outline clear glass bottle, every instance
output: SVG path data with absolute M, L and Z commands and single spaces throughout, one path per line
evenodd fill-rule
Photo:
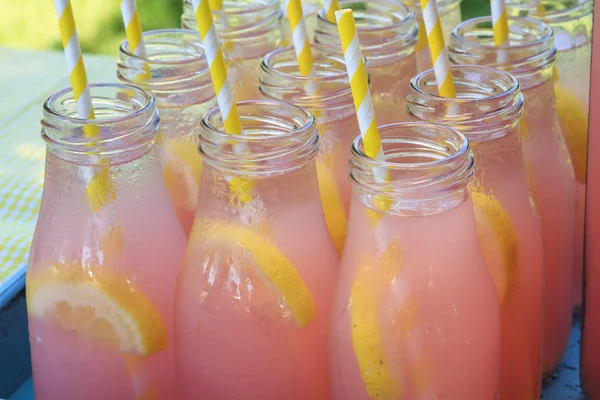
M 323 6 L 323 0 L 302 0 L 303 15 L 304 17 L 309 41 L 313 40 L 316 26 L 317 15 L 319 11 Z M 284 16 L 284 29 L 283 29 L 286 41 L 286 45 L 293 43 L 292 35 L 287 14 L 287 10 L 285 7 L 285 0 L 280 0 L 281 5 Z
M 497 297 L 478 242 L 472 202 L 468 187 L 472 174 L 473 158 L 468 141 L 462 134 L 448 127 L 419 123 L 399 123 L 379 127 L 386 161 L 371 160 L 364 153 L 362 140 L 357 138 L 352 147 L 350 174 L 354 184 L 347 240 L 342 259 L 332 307 L 329 347 L 333 400 L 406 399 L 495 399 L 499 389 L 500 367 L 500 319 Z M 381 183 L 376 179 L 375 170 L 385 171 L 388 181 Z
M 216 105 L 216 99 L 204 50 L 198 33 L 190 30 L 171 29 L 145 32 L 143 36 L 147 55 L 144 59 L 130 52 L 127 39 L 120 45 L 117 67 L 117 76 L 121 82 L 138 85 L 151 92 L 156 100 L 156 105 L 160 113 L 159 144 L 165 182 L 179 220 L 188 236 L 192 226 L 198 198 L 200 177 L 202 165 L 198 150 L 198 135 L 202 118 L 207 111 Z
M 274 101 L 248 101 L 238 103 L 244 133 L 234 139 L 223 131 L 223 123 L 218 109 L 210 110 L 203 120 L 200 142 L 203 167 L 200 191 L 200 203 L 178 281 L 176 301 L 177 372 L 181 399 L 288 399 L 292 400 L 328 399 L 329 377 L 327 369 L 326 339 L 331 295 L 339 259 L 328 232 L 322 210 L 314 160 L 318 152 L 318 135 L 314 118 L 306 111 L 290 104 Z M 252 197 L 243 203 L 231 200 L 230 185 L 236 179 L 250 183 Z
M 258 73 L 263 56 L 272 51 L 285 45 L 285 37 L 283 27 L 283 14 L 279 0 L 224 0 L 223 10 L 213 11 L 213 16 L 216 29 L 222 45 L 227 64 L 229 81 L 237 101 L 254 100 L 261 98 L 258 89 Z M 182 17 L 182 26 L 186 29 L 198 30 L 192 0 L 184 0 L 184 9 Z
M 463 65 L 451 68 L 457 92 L 457 100 L 438 96 L 434 70 L 428 70 L 413 78 L 407 108 L 410 114 L 417 120 L 454 127 L 469 139 L 475 160 L 474 177 L 471 187 L 475 218 L 479 241 L 486 263 L 494 281 L 499 300 L 501 321 L 501 383 L 500 398 L 505 399 L 539 399 L 541 392 L 542 331 L 543 249 L 539 217 L 534 207 L 526 176 L 519 127 L 523 109 L 523 99 L 518 82 L 511 74 L 495 68 Z
M 414 10 L 418 24 L 419 34 L 416 46 L 417 60 L 417 71 L 423 71 L 432 68 L 432 63 L 428 45 L 427 38 L 420 2 L 416 0 L 409 0 L 404 3 Z M 461 0 L 437 0 L 437 5 L 442 25 L 442 29 L 444 34 L 445 42 L 448 43 L 452 30 L 462 21 L 461 8 Z
M 372 2 L 365 0 L 340 0 L 341 8 L 353 8 L 362 52 L 367 61 L 370 80 L 371 92 L 378 124 L 383 125 L 388 123 L 406 121 L 405 103 L 409 85 L 410 78 L 416 74 L 416 62 L 415 47 L 417 40 L 417 26 L 414 13 L 399 1 L 387 0 Z M 336 24 L 330 23 L 327 19 L 323 8 L 317 16 L 317 25 L 315 33 L 315 42 L 338 46 L 338 55 L 342 55 L 339 40 L 339 35 Z
M 176 279 L 185 249 L 186 237 L 177 219 L 164 183 L 157 144 L 158 116 L 153 96 L 139 88 L 120 84 L 90 85 L 96 116 L 94 120 L 78 119 L 72 89 L 60 90 L 45 101 L 41 135 L 47 144 L 44 192 L 28 265 L 27 280 L 27 296 L 34 385 L 36 399 L 109 399 L 172 398 L 175 388 L 173 326 L 173 313 Z M 97 136 L 89 135 L 89 129 L 93 129 Z
M 572 303 L 573 235 L 575 223 L 575 181 L 573 167 L 560 128 L 555 108 L 554 95 L 553 69 L 556 53 L 552 29 L 542 21 L 526 18 L 511 18 L 509 22 L 510 33 L 508 46 L 494 46 L 490 17 L 481 17 L 462 22 L 452 33 L 449 48 L 450 60 L 457 64 L 473 64 L 493 66 L 511 73 L 519 80 L 525 103 L 524 116 L 521 122 L 521 134 L 525 165 L 532 194 L 540 217 L 544 247 L 544 314 L 543 364 L 542 369 L 544 376 L 551 374 L 558 365 L 566 349 L 571 328 Z M 497 62 L 500 51 L 504 53 L 505 62 Z
M 348 162 L 351 144 L 354 138 L 360 133 L 345 63 L 342 55 L 338 55 L 335 47 L 317 44 L 311 46 L 316 68 L 316 77 L 304 77 L 300 75 L 294 49 L 290 47 L 283 48 L 268 54 L 263 60 L 260 76 L 260 90 L 264 97 L 288 102 L 305 109 L 315 116 L 320 137 L 319 142 L 319 152 L 316 158 L 316 165 L 322 204 L 326 222 L 331 236 L 340 256 L 343 249 L 347 225 L 351 190 L 351 186 L 348 176 Z
M 583 267 L 585 204 L 589 107 L 590 87 L 590 68 L 593 14 L 593 0 L 541 0 L 543 11 L 530 4 L 529 0 L 508 0 L 507 5 L 508 15 L 527 16 L 541 20 L 549 25 L 554 31 L 555 37 L 554 42 L 557 49 L 554 82 L 556 108 L 562 130 L 574 167 L 577 184 L 577 212 L 576 217 L 573 301 L 576 306 L 582 305 Z

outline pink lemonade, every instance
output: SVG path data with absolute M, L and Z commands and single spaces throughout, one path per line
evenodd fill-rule
M 189 31 L 177 29 L 151 31 L 144 33 L 146 57 L 142 58 L 130 53 L 128 41 L 124 41 L 120 48 L 117 73 L 121 82 L 140 85 L 155 96 L 160 115 L 159 143 L 165 183 L 178 218 L 185 232 L 189 236 L 192 226 L 198 198 L 200 177 L 202 166 L 201 159 L 198 153 L 198 133 L 202 116 L 211 108 L 217 104 L 203 47 L 199 36 Z
M 263 97 L 289 102 L 305 109 L 315 115 L 319 136 L 319 152 L 316 159 L 317 172 L 323 210 L 330 235 L 340 256 L 344 247 L 351 193 L 351 186 L 348 176 L 348 162 L 352 140 L 359 134 L 358 124 L 344 60 L 337 47 L 312 43 L 311 48 L 315 64 L 316 76 L 308 78 L 300 76 L 294 49 L 290 47 L 280 49 L 270 53 L 263 59 L 260 76 L 260 89 Z
M 586 252 L 585 261 L 584 315 L 581 348 L 581 382 L 584 392 L 592 399 L 600 398 L 600 335 L 600 209 L 598 205 L 600 201 L 600 142 L 600 114 L 590 111 L 589 142 L 589 153 L 587 169 L 587 193 L 585 245 Z M 600 106 L 600 34 L 599 23 L 596 21 L 593 36 L 591 92 L 590 104 L 592 110 L 597 110 Z
M 554 105 L 554 85 L 552 74 L 556 54 L 552 30 L 543 22 L 525 18 L 513 18 L 508 22 L 511 32 L 510 45 L 502 48 L 509 58 L 506 63 L 497 64 L 498 47 L 494 45 L 489 16 L 463 22 L 454 31 L 451 37 L 449 52 L 451 60 L 457 64 L 465 63 L 495 66 L 513 74 L 519 80 L 525 103 L 524 116 L 521 122 L 521 134 L 526 172 L 533 199 L 540 217 L 544 250 L 544 301 L 543 376 L 549 376 L 558 365 L 566 349 L 571 328 L 574 227 L 575 221 L 575 181 L 573 167 L 561 131 Z
M 340 8 L 355 8 L 354 14 L 362 53 L 366 59 L 370 80 L 371 94 L 377 119 L 379 125 L 408 120 L 405 109 L 406 97 L 408 93 L 408 85 L 410 78 L 416 74 L 416 64 L 415 47 L 417 40 L 417 26 L 414 13 L 399 1 L 391 0 L 382 0 L 375 2 L 369 2 L 365 0 L 339 0 Z M 321 10 L 317 17 L 317 26 L 315 34 L 315 42 L 339 46 L 339 34 L 336 25 L 326 20 L 325 11 Z M 341 48 L 338 55 L 342 55 Z
M 329 236 L 322 211 L 314 161 L 317 151 L 317 134 L 313 117 L 305 111 L 290 104 L 270 101 L 238 103 L 244 131 L 240 139 L 248 148 L 247 154 L 236 154 L 230 136 L 222 132 L 219 110 L 210 111 L 205 118 L 206 127 L 201 134 L 201 152 L 204 162 L 200 193 L 203 204 L 198 210 L 179 279 L 176 300 L 177 371 L 180 399 L 189 399 L 298 399 L 328 400 L 329 376 L 327 368 L 326 339 L 331 296 L 338 259 L 335 248 Z M 237 187 L 231 182 L 246 183 Z
M 392 124 L 380 129 L 387 163 L 377 162 L 364 156 L 361 139 L 357 139 L 352 147 L 351 172 L 354 187 L 348 234 L 334 296 L 330 334 L 331 400 L 401 399 L 496 399 L 499 391 L 500 365 L 500 322 L 497 298 L 478 243 L 472 203 L 469 197 L 468 185 L 473 160 L 466 137 L 456 131 L 440 126 L 421 124 Z M 387 172 L 391 185 L 375 183 L 374 171 L 376 167 Z
M 235 94 L 236 101 L 253 100 L 260 98 L 258 75 L 263 56 L 272 51 L 286 45 L 285 36 L 283 28 L 283 16 L 279 0 L 223 0 L 223 10 L 213 10 L 213 16 L 216 30 L 222 45 L 227 64 L 229 81 Z M 199 30 L 191 0 L 185 0 L 182 21 L 183 28 L 188 29 Z
M 593 1 L 589 0 L 541 0 L 542 11 L 528 0 L 508 0 L 507 5 L 508 13 L 517 16 L 529 16 L 541 20 L 549 25 L 554 31 L 557 54 L 554 72 L 556 107 L 563 135 L 573 163 L 576 180 L 577 200 L 574 253 L 573 300 L 575 306 L 580 306 L 582 301 L 585 203 L 589 98 L 590 94 L 590 65 L 593 10 Z
M 475 159 L 474 178 L 471 187 L 475 219 L 479 241 L 488 268 L 494 281 L 500 307 L 501 325 L 501 398 L 514 400 L 539 398 L 541 393 L 543 249 L 539 217 L 533 207 L 523 160 L 519 124 L 523 109 L 523 98 L 516 78 L 501 70 L 487 67 L 462 65 L 451 67 L 457 93 L 457 100 L 438 97 L 434 71 L 429 70 L 417 75 L 411 82 L 412 91 L 408 99 L 408 109 L 415 119 L 450 126 L 459 130 L 470 140 Z
M 29 261 L 27 276 L 27 298 L 34 387 L 36 399 L 136 400 L 144 398 L 173 399 L 175 394 L 173 312 L 176 277 L 183 255 L 186 239 L 170 202 L 162 177 L 156 140 L 158 117 L 153 98 L 146 92 L 132 86 L 113 84 L 90 86 L 97 118 L 93 121 L 102 139 L 84 138 L 86 120 L 75 119 L 76 111 L 71 90 L 64 90 L 51 96 L 45 103 L 42 134 L 48 145 L 45 180 L 42 203 Z

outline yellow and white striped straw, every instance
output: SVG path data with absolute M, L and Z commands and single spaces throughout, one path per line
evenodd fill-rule
M 129 44 L 129 49 L 131 53 L 141 58 L 146 58 L 146 50 L 143 38 L 141 25 L 137 9 L 135 0 L 121 0 L 121 10 L 126 32 L 126 36 Z
M 76 104 L 78 117 L 82 119 L 95 119 L 95 115 L 85 69 L 82 53 L 70 0 L 54 0 L 55 7 L 62 41 L 65 53 L 69 76 Z M 97 212 L 110 200 L 116 197 L 108 168 L 103 168 L 101 172 L 90 177 L 87 186 L 87 193 L 92 211 Z M 100 135 L 97 125 L 89 125 L 84 128 L 84 137 L 94 137 Z
M 367 72 L 362 54 L 354 20 L 352 9 L 343 9 L 335 12 L 340 39 L 350 83 L 352 93 L 359 124 L 360 133 L 362 137 L 365 153 L 368 157 L 380 160 L 384 160 L 384 155 L 369 87 Z
M 329 22 L 334 24 L 337 22 L 335 14 L 335 12 L 340 10 L 340 6 L 338 0 L 324 0 L 324 7 L 326 11 L 326 17 Z
M 431 57 L 433 67 L 440 96 L 448 98 L 456 98 L 456 91 L 452 75 L 450 69 L 450 65 L 443 34 L 440 17 L 437 8 L 436 0 L 422 0 L 420 1 Z
M 234 135 L 240 135 L 242 132 L 242 126 L 240 117 L 232 90 L 228 80 L 226 66 L 214 23 L 211 9 L 209 4 L 209 0 L 192 0 L 200 34 L 202 40 L 213 84 L 224 125 L 225 132 Z M 253 185 L 251 181 L 238 177 L 233 178 L 227 177 L 231 192 L 236 195 L 241 202 L 246 203 L 252 199 L 251 192 Z M 247 151 L 246 146 L 243 144 L 236 147 L 237 151 L 243 152 Z
M 508 37 L 508 23 L 506 5 L 505 0 L 491 0 L 491 11 L 495 45 L 499 46 L 506 44 Z
M 313 55 L 310 46 L 305 22 L 302 7 L 300 0 L 286 0 L 286 8 L 292 33 L 292 37 L 299 67 L 300 74 L 303 76 L 311 76 L 315 74 L 315 69 Z
M 508 41 L 509 31 L 507 13 L 505 0 L 490 0 L 494 38 L 495 45 L 497 46 L 508 45 Z M 504 63 L 508 61 L 508 53 L 503 49 L 499 49 L 497 56 L 497 63 Z
M 223 54 L 216 31 L 213 20 L 212 13 L 208 0 L 193 0 L 193 4 L 200 33 L 209 66 L 211 76 L 218 103 L 224 123 L 225 132 L 232 134 L 241 134 L 242 130 L 241 122 L 231 87 L 228 80 L 226 67 Z

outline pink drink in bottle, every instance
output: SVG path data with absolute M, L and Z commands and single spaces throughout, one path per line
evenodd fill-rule
M 540 217 L 544 249 L 544 302 L 543 375 L 548 376 L 556 369 L 566 349 L 571 328 L 572 306 L 573 236 L 575 220 L 575 178 L 569 154 L 560 130 L 560 126 L 554 105 L 553 69 L 556 53 L 552 29 L 542 21 L 526 18 L 513 18 L 509 20 L 510 44 L 505 46 L 494 46 L 490 17 L 470 19 L 462 23 L 453 30 L 449 46 L 450 60 L 457 64 L 479 64 L 494 66 L 513 74 L 519 81 L 524 98 L 524 116 L 521 122 L 521 133 L 526 171 L 533 198 Z M 499 51 L 507 55 L 509 61 L 497 63 Z
M 420 123 L 404 123 L 379 127 L 386 162 L 368 158 L 364 153 L 362 140 L 358 137 L 352 146 L 351 169 L 353 188 L 348 234 L 333 302 L 329 344 L 332 400 L 407 399 L 495 399 L 499 390 L 500 366 L 500 324 L 498 303 L 493 284 L 478 243 L 473 207 L 468 187 L 472 173 L 473 159 L 467 139 L 455 130 L 445 127 Z M 377 183 L 375 169 L 386 172 L 387 182 Z
M 180 398 L 184 400 L 208 399 L 323 400 L 328 399 L 329 377 L 327 366 L 326 339 L 331 295 L 338 258 L 323 217 L 314 160 L 317 154 L 318 135 L 313 117 L 307 112 L 290 104 L 272 101 L 238 102 L 243 129 L 242 135 L 234 137 L 225 133 L 219 111 L 213 108 L 204 118 L 200 141 L 203 168 L 200 192 L 200 203 L 178 281 L 176 304 L 177 369 Z M 244 181 L 251 190 L 243 197 L 231 191 L 232 183 Z M 239 154 L 240 147 L 247 147 L 247 152 Z
M 437 95 L 435 75 L 432 69 L 413 77 L 407 108 L 414 118 L 455 128 L 469 139 L 476 162 L 471 190 L 478 236 L 486 263 L 494 281 L 500 306 L 501 328 L 501 399 L 526 399 L 539 398 L 541 390 L 542 332 L 543 250 L 540 222 L 532 201 L 524 166 L 519 126 L 523 110 L 523 96 L 520 91 L 518 81 L 509 73 L 491 67 L 462 65 L 451 67 L 457 94 L 457 99 L 444 98 Z
M 217 104 L 203 47 L 198 33 L 179 29 L 163 30 L 144 32 L 144 39 L 147 57 L 139 57 L 130 53 L 128 42 L 124 41 L 120 48 L 117 69 L 118 78 L 123 82 L 140 85 L 154 95 L 160 115 L 159 145 L 165 182 L 179 220 L 186 234 L 190 234 L 198 199 L 200 177 L 202 166 L 201 159 L 198 153 L 198 135 L 201 119 L 208 110 Z
M 153 97 L 142 89 L 120 84 L 90 86 L 96 117 L 93 121 L 78 119 L 72 90 L 62 90 L 49 97 L 44 106 L 42 134 L 48 149 L 42 203 L 31 251 L 27 276 L 27 297 L 35 399 L 135 400 L 145 398 L 173 399 L 175 391 L 173 317 L 176 277 L 183 255 L 186 238 L 177 219 L 164 184 L 156 138 L 158 130 L 158 116 Z M 89 128 L 96 129 L 98 136 L 88 137 Z

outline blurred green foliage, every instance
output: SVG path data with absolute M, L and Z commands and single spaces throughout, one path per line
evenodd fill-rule
M 43 49 L 62 49 L 54 7 L 52 0 L 19 1 L 15 0 L 0 0 L 0 46 L 18 48 Z M 125 36 L 123 23 L 120 12 L 120 0 L 71 0 L 76 19 L 80 39 L 84 52 L 116 55 L 119 44 Z M 137 0 L 143 30 L 180 27 L 180 19 L 182 12 L 183 0 Z M 489 0 L 463 0 L 461 5 L 463 20 L 482 15 L 489 15 L 490 9 Z

